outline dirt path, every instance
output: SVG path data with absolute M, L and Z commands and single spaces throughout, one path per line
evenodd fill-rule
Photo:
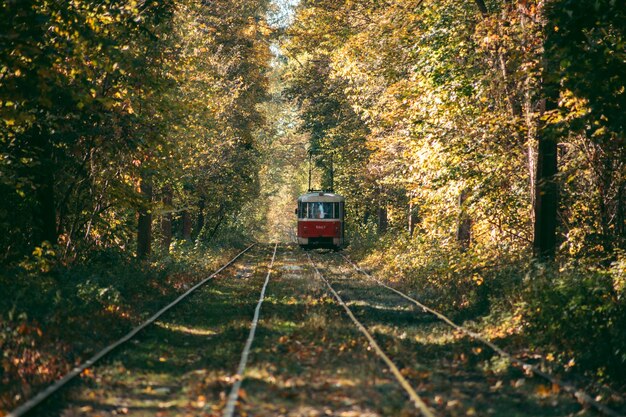
M 236 416 L 415 416 L 419 414 L 381 360 L 375 356 L 368 343 L 329 294 L 324 283 L 314 274 L 305 254 L 295 247 L 279 247 L 239 398 Z M 233 268 L 226 271 L 144 333 L 135 341 L 83 376 L 82 380 L 49 407 L 48 415 L 77 416 L 221 416 L 243 348 L 271 256 L 270 245 L 254 248 Z M 479 345 L 452 332 L 443 325 L 393 294 L 358 277 L 351 268 L 331 253 L 313 253 L 313 259 L 360 320 L 371 330 L 377 341 L 396 364 L 417 392 L 438 416 L 492 415 L 497 416 L 592 416 L 592 411 L 582 409 L 574 400 L 530 377 L 506 367 Z

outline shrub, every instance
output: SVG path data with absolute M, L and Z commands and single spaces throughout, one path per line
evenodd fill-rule
M 584 370 L 591 370 L 602 379 L 608 377 L 621 382 L 626 381 L 626 340 L 623 336 L 623 331 L 626 327 L 626 303 L 624 287 L 624 258 L 622 257 L 610 270 L 601 270 L 589 267 L 571 267 L 558 271 L 543 268 L 531 275 L 524 295 L 525 301 L 524 316 L 529 331 L 536 336 L 535 342 L 551 347 L 563 362 Z

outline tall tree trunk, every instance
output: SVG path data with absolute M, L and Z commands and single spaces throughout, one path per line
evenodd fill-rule
M 165 253 L 169 253 L 170 247 L 172 240 L 172 216 L 171 212 L 172 208 L 173 194 L 172 188 L 169 184 L 164 187 L 162 200 L 165 212 L 161 220 L 162 242 L 162 248 Z
M 151 254 L 152 229 L 152 220 L 151 203 L 153 191 L 151 180 L 146 176 L 142 176 L 140 188 L 141 193 L 144 200 L 144 205 L 139 211 L 137 235 L 137 257 L 140 259 L 145 259 Z
M 201 233 L 205 223 L 204 212 L 205 205 L 205 201 L 204 197 L 201 197 L 198 203 L 198 216 L 196 225 L 196 229 L 193 235 L 197 238 L 200 234 Z
M 544 27 L 545 32 L 544 51 L 542 77 L 543 100 L 541 106 L 541 116 L 537 133 L 538 146 L 535 183 L 535 216 L 533 249 L 535 258 L 541 261 L 554 261 L 556 253 L 557 239 L 556 234 L 559 190 L 557 181 L 558 165 L 557 145 L 559 132 L 553 121 L 549 121 L 552 112 L 556 110 L 559 96 L 560 80 L 559 76 L 558 65 L 550 55 L 553 54 L 552 41 L 550 34 L 553 29 L 547 21 Z
M 378 233 L 382 235 L 386 233 L 388 226 L 388 214 L 387 207 L 386 207 L 382 205 L 378 208 Z
M 189 210 L 185 209 L 182 213 L 182 231 L 183 239 L 190 241 L 192 236 L 192 221 L 191 216 Z
M 469 196 L 469 191 L 465 189 L 460 192 L 459 198 L 459 206 L 460 210 L 459 214 L 456 238 L 462 252 L 468 249 L 470 245 L 471 239 L 471 229 L 472 221 L 469 215 L 466 210 L 466 202 Z
M 56 198 L 54 186 L 55 178 L 53 155 L 53 147 L 46 139 L 45 135 L 38 131 L 33 138 L 33 142 L 37 150 L 37 159 L 39 164 L 35 169 L 34 175 L 36 206 L 34 213 L 39 225 L 38 229 L 34 236 L 36 240 L 35 244 L 39 244 L 45 240 L 56 245 L 58 236 L 56 209 Z
M 538 132 L 537 168 L 535 190 L 535 216 L 533 249 L 535 257 L 541 261 L 554 261 L 556 252 L 556 236 L 558 201 L 558 186 L 556 176 L 558 171 L 556 130 L 552 128 L 543 120 Z M 556 102 L 552 97 L 545 100 L 545 109 L 548 111 L 556 108 Z
M 36 189 L 36 196 L 38 204 L 38 215 L 41 226 L 39 241 L 47 241 L 56 245 L 58 236 L 56 218 L 56 207 L 54 185 L 54 174 L 51 168 L 45 168 Z

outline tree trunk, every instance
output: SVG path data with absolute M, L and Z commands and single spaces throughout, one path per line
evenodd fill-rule
M 145 259 L 150 255 L 151 251 L 152 229 L 152 221 L 151 204 L 153 189 L 150 179 L 142 176 L 140 188 L 141 193 L 144 200 L 142 206 L 139 211 L 137 238 L 137 257 L 140 259 Z
M 533 249 L 535 257 L 541 261 L 554 261 L 556 252 L 556 236 L 558 201 L 558 186 L 556 176 L 558 172 L 557 147 L 556 131 L 543 119 L 538 130 L 537 168 L 535 190 L 535 216 Z M 556 106 L 555 93 L 551 92 L 545 101 L 544 111 L 554 110 Z
M 165 253 L 169 253 L 170 247 L 172 240 L 172 216 L 171 212 L 172 208 L 173 194 L 171 186 L 169 184 L 164 187 L 163 192 L 163 196 L 162 200 L 165 213 L 162 217 L 161 221 L 162 241 L 162 248 Z
M 484 0 L 474 0 L 475 3 L 483 16 L 487 15 L 488 13 L 488 11 L 485 3 Z
M 55 177 L 54 173 L 53 147 L 39 131 L 33 138 L 33 142 L 37 150 L 37 157 L 38 165 L 33 173 L 34 180 L 36 205 L 34 209 L 35 221 L 39 223 L 34 236 L 36 240 L 35 244 L 39 244 L 44 241 L 48 241 L 52 244 L 56 244 L 58 238 L 56 204 L 56 198 L 54 186 Z
M 36 196 L 38 204 L 38 216 L 41 223 L 40 235 L 37 243 L 41 243 L 41 241 L 46 241 L 56 245 L 58 237 L 56 219 L 56 207 L 54 187 L 54 172 L 50 169 L 45 169 L 38 183 L 36 191 Z
M 205 221 L 204 216 L 205 200 L 203 197 L 199 200 L 198 205 L 198 209 L 199 209 L 197 222 L 196 225 L 196 229 L 193 235 L 197 238 L 200 234 L 201 233 L 204 226 Z
M 384 206 L 380 206 L 378 209 L 378 233 L 382 235 L 386 233 L 388 226 L 388 215 L 387 208 Z
M 186 241 L 191 241 L 192 235 L 192 221 L 190 213 L 186 208 L 182 213 L 182 231 L 183 239 L 188 240 Z
M 366 208 L 363 217 L 363 225 L 367 225 L 368 222 L 371 216 L 370 209 L 368 208 Z
M 465 189 L 460 192 L 459 198 L 459 205 L 460 211 L 458 220 L 457 231 L 457 241 L 460 247 L 463 252 L 469 248 L 471 240 L 471 228 L 472 222 L 470 217 L 466 210 L 466 202 L 469 195 L 469 190 Z
M 550 55 L 553 51 L 550 33 L 553 29 L 547 22 L 545 26 L 546 36 L 544 43 L 542 79 L 543 98 L 541 108 L 541 115 L 537 133 L 538 148 L 536 165 L 537 171 L 535 178 L 535 216 L 533 249 L 535 258 L 541 261 L 554 261 L 556 253 L 557 240 L 556 235 L 559 191 L 557 182 L 558 166 L 557 144 L 558 140 L 558 127 L 549 119 L 552 112 L 556 110 L 559 96 L 560 81 L 558 65 Z

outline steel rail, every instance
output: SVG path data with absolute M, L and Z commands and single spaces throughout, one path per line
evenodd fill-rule
M 522 360 L 515 357 L 481 335 L 455 323 L 445 315 L 423 304 L 417 300 L 402 292 L 386 284 L 373 276 L 358 266 L 344 254 L 340 254 L 353 268 L 378 284 L 420 307 L 423 311 L 431 314 L 455 329 L 472 338 L 481 342 L 490 348 L 503 358 L 518 366 L 527 372 L 531 372 L 558 386 L 566 392 L 574 396 L 579 402 L 593 407 L 597 410 L 606 415 L 612 417 L 625 417 L 612 409 L 598 402 L 583 390 L 579 389 L 569 382 L 562 381 L 550 374 L 539 369 L 536 365 L 530 364 Z
M 115 342 L 109 345 L 78 366 L 73 368 L 70 372 L 9 413 L 5 417 L 19 417 L 24 415 L 40 404 L 50 396 L 58 391 L 69 382 L 80 374 L 85 370 L 91 367 L 102 358 L 123 344 L 129 341 L 142 330 L 179 303 L 196 290 L 229 266 L 233 264 L 237 259 L 257 244 L 255 242 L 239 253 L 227 263 L 203 280 L 192 287 L 169 304 L 164 307 L 141 324 L 133 329 L 124 336 Z
M 425 403 L 422 399 L 415 391 L 397 367 L 381 348 L 372 335 L 365 327 L 355 316 L 347 305 L 342 299 L 329 282 L 319 270 L 308 253 L 307 256 L 311 265 L 314 269 L 316 273 L 326 285 L 334 296 L 338 303 L 343 307 L 347 314 L 361 332 L 368 340 L 370 345 L 376 353 L 385 363 L 396 378 L 398 382 L 408 395 L 413 402 L 415 406 L 424 417 L 435 417 L 434 413 Z
M 264 300 L 266 289 L 268 285 L 275 259 L 278 245 L 276 242 L 266 278 L 260 294 L 259 300 L 256 306 L 248 338 L 243 350 L 235 378 L 235 382 L 232 387 L 223 413 L 223 417 L 232 417 L 234 413 L 236 404 L 239 396 L 239 391 L 244 378 L 245 370 L 250 351 L 254 338 L 259 319 L 261 306 Z

